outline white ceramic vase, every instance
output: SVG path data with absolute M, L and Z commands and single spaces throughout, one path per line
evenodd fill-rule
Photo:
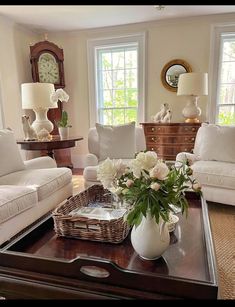
M 61 139 L 67 139 L 69 136 L 69 127 L 58 127 L 59 134 Z
M 146 217 L 147 218 L 143 217 L 141 223 L 137 227 L 133 226 L 131 233 L 131 242 L 134 249 L 139 255 L 142 258 L 146 260 L 152 260 L 160 258 L 165 251 L 168 247 L 170 242 L 170 237 L 168 228 L 167 223 L 163 221 L 161 216 L 159 220 L 159 224 L 156 223 L 155 218 L 151 216 L 150 212 L 147 212 Z

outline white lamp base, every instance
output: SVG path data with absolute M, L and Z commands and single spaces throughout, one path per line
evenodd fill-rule
M 54 126 L 52 122 L 48 120 L 47 115 L 48 109 L 34 109 L 34 110 L 36 117 L 36 118 L 32 124 L 32 126 L 36 132 L 37 133 L 39 133 L 42 129 L 46 129 L 49 133 L 53 131 Z
M 188 123 L 198 123 L 199 121 L 198 117 L 201 115 L 201 110 L 197 105 L 198 96 L 191 96 L 191 98 L 187 103 L 183 110 L 182 109 L 182 113 L 185 118 L 185 122 Z

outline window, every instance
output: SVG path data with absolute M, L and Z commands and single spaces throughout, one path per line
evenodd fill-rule
M 88 41 L 89 81 L 90 103 L 90 126 L 94 126 L 96 122 L 103 124 L 115 125 L 127 123 L 133 121 L 139 122 L 144 120 L 144 34 L 138 34 L 125 37 L 102 39 L 97 39 Z
M 213 117 L 211 121 L 221 125 L 235 125 L 235 27 L 222 26 L 224 27 L 218 27 L 215 29 L 214 40 L 213 49 L 214 47 L 214 68 L 212 74 L 212 107 L 211 105 Z M 213 107 L 213 99 L 216 103 Z

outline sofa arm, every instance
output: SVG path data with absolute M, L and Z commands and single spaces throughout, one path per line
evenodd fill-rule
M 94 166 L 98 165 L 98 159 L 96 155 L 90 153 L 86 155 L 85 160 L 85 167 L 90 166 Z
M 52 168 L 56 168 L 57 166 L 55 160 L 48 156 L 43 156 L 45 157 L 39 157 L 32 159 L 24 161 L 24 162 L 26 169 L 35 169 Z
M 196 160 L 196 155 L 191 153 L 185 152 L 181 152 L 179 153 L 178 153 L 176 157 L 176 161 L 175 165 L 176 167 L 180 167 L 182 164 L 182 163 L 187 161 L 188 160 L 189 160 L 189 164 L 192 165 L 197 159 Z

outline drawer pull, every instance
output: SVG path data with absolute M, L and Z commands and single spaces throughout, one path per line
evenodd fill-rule
M 151 131 L 155 131 L 155 128 L 153 127 L 152 126 Z
M 153 137 L 152 136 L 151 141 L 157 142 L 159 139 L 155 137 Z
M 189 149 L 185 148 L 184 151 L 187 152 L 188 150 Z
M 151 148 L 151 151 L 154 151 L 154 148 Z
M 157 130 L 160 131 L 161 130 L 161 126 L 160 128 L 159 126 Z
M 106 269 L 95 266 L 82 266 L 80 269 L 81 272 L 86 275 L 99 278 L 107 278 L 110 274 Z
M 188 127 L 185 127 L 185 131 L 188 131 Z
M 192 131 L 195 131 L 197 129 L 194 127 L 193 126 Z
M 194 141 L 195 139 L 196 138 L 192 137 L 191 140 Z

